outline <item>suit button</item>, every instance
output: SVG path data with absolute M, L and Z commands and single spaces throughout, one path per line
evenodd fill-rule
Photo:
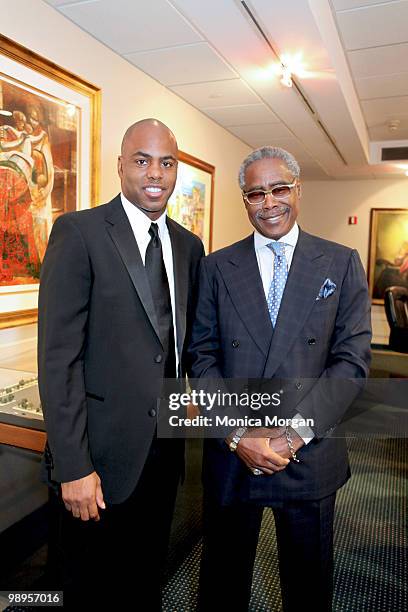
M 298 381 L 295 385 L 296 389 L 299 390 L 302 388 L 302 384 L 299 382 Z
M 161 354 L 159 354 L 154 357 L 155 364 L 156 363 L 161 363 L 163 358 Z
M 308 345 L 315 345 L 316 343 L 316 339 L 314 338 L 309 338 L 307 342 L 308 342 Z
M 240 344 L 238 340 L 233 340 L 232 343 L 232 347 L 235 348 L 239 347 Z
M 282 389 L 279 389 L 278 393 L 280 394 L 278 395 L 283 395 L 284 393 L 284 389 L 280 388 Z
M 157 414 L 155 409 L 153 408 L 151 409 L 150 409 L 148 413 L 150 417 L 155 417 L 156 415 Z

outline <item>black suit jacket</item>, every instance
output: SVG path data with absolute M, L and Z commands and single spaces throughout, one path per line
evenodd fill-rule
M 95 470 L 101 478 L 105 498 L 109 502 L 118 503 L 126 499 L 135 487 L 146 459 L 156 427 L 157 398 L 160 392 L 164 366 L 163 349 L 160 341 L 154 305 L 147 277 L 134 235 L 119 196 L 107 204 L 92 209 L 63 215 L 54 224 L 42 267 L 39 300 L 38 349 L 39 386 L 48 437 L 47 461 L 50 467 L 50 477 L 53 481 L 64 482 L 81 478 Z M 203 246 L 198 238 L 175 222 L 167 219 L 174 262 L 177 338 L 182 376 L 185 371 L 185 349 L 189 339 L 191 318 L 195 305 L 195 288 L 199 261 L 203 254 Z
M 194 323 L 190 348 L 192 363 L 191 375 L 196 378 L 259 378 L 279 381 L 286 418 L 292 418 L 296 413 L 315 420 L 315 439 L 299 451 L 300 463 L 291 462 L 285 470 L 272 476 L 254 477 L 222 440 L 206 440 L 204 454 L 204 482 L 208 492 L 225 505 L 237 500 L 250 500 L 265 504 L 292 499 L 318 499 L 332 493 L 347 480 L 349 473 L 345 440 L 327 437 L 342 417 L 361 386 L 347 379 L 364 379 L 368 373 L 371 335 L 370 304 L 364 271 L 357 252 L 341 245 L 312 236 L 301 230 L 282 299 L 275 329 L 272 328 L 255 252 L 253 235 L 202 260 L 199 288 L 199 300 Z M 327 278 L 337 285 L 334 293 L 325 299 L 315 300 Z

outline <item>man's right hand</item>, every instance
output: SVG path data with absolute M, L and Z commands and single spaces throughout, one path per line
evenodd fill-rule
M 281 456 L 270 447 L 270 438 L 260 437 L 252 437 L 244 435 L 239 442 L 235 451 L 238 456 L 252 472 L 253 467 L 261 469 L 264 474 L 271 475 L 277 472 L 284 470 L 289 463 L 289 459 Z
M 62 497 L 67 510 L 72 513 L 75 518 L 79 518 L 84 521 L 91 519 L 99 522 L 100 519 L 98 507 L 102 509 L 106 508 L 103 498 L 103 494 L 101 486 L 101 480 L 95 471 L 90 474 L 80 479 L 61 484 Z

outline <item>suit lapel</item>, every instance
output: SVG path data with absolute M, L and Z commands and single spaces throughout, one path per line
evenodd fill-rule
M 272 328 L 258 265 L 255 252 L 253 234 L 238 243 L 228 259 L 222 260 L 218 265 L 229 294 L 234 305 L 242 321 L 255 342 L 263 353 L 267 357 L 271 338 Z
M 176 224 L 169 218 L 167 218 L 167 225 L 169 232 L 172 247 L 175 293 L 176 324 L 178 352 L 181 357 L 186 331 L 186 318 L 188 294 L 188 280 L 189 258 L 186 248 L 186 242 L 183 237 Z
M 134 235 L 118 195 L 109 205 L 109 210 L 106 216 L 107 230 L 117 249 L 128 272 L 149 320 L 160 341 L 159 328 L 152 296 L 147 276 Z
M 291 349 L 294 342 L 299 335 L 313 307 L 320 288 L 326 277 L 330 263 L 331 257 L 327 256 L 320 247 L 318 241 L 308 234 L 300 231 L 284 292 L 280 306 L 278 316 L 271 343 L 268 358 L 265 365 L 264 377 L 269 378 L 273 376 L 279 366 L 285 359 Z

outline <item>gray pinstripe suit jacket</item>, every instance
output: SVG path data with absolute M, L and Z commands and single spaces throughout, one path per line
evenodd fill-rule
M 314 418 L 315 439 L 299 451 L 300 464 L 290 463 L 285 470 L 270 477 L 254 477 L 222 440 L 205 440 L 203 472 L 206 491 L 224 505 L 239 500 L 251 500 L 266 505 L 287 500 L 319 499 L 332 493 L 346 481 L 350 474 L 345 439 L 329 436 L 359 391 L 359 385 L 347 383 L 346 379 L 364 379 L 368 376 L 371 337 L 370 304 L 364 270 L 357 251 L 311 235 L 300 230 L 275 329 L 271 324 L 256 258 L 252 235 L 203 259 L 199 284 L 199 298 L 189 351 L 192 378 L 247 378 L 282 379 L 286 381 L 288 418 L 300 413 L 304 418 Z M 327 298 L 315 300 L 327 277 L 336 284 L 336 291 Z M 336 383 L 328 388 L 327 382 Z

